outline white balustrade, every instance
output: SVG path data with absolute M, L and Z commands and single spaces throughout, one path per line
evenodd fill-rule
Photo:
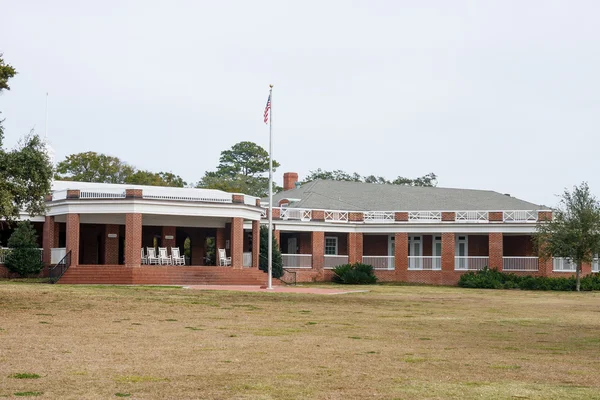
M 472 223 L 489 222 L 489 213 L 486 211 L 460 211 L 456 213 L 456 219 L 455 217 L 456 222 L 468 222 Z
M 66 255 L 66 248 L 52 248 L 51 251 L 51 264 L 55 265 L 56 264 L 62 260 Z
M 53 201 L 62 200 L 66 199 L 67 195 L 67 190 L 65 189 L 63 190 L 57 190 L 53 191 L 52 196 Z
M 293 220 L 310 221 L 312 217 L 312 212 L 310 209 L 292 208 L 281 208 L 281 212 L 280 215 L 281 219 L 288 220 Z
M 503 211 L 503 222 L 537 222 L 538 216 L 537 211 L 523 210 L 525 211 Z
M 363 218 L 365 223 L 380 223 L 395 222 L 395 217 L 394 212 L 378 211 L 368 211 L 363 213 Z
M 90 191 L 80 191 L 80 199 L 118 199 L 127 197 L 125 191 L 120 190 L 115 192 L 110 192 L 102 191 L 104 192 Z
M 441 270 L 441 256 L 408 256 L 408 270 Z
M 462 271 L 468 271 L 481 270 L 489 265 L 489 257 L 485 256 L 455 256 L 455 270 Z
M 503 271 L 538 271 L 538 257 L 503 257 Z
M 312 268 L 312 254 L 282 254 L 283 268 L 303 268 L 307 269 Z
M 576 265 L 568 258 L 554 257 L 553 260 L 553 271 L 556 272 L 576 272 Z
M 592 265 L 592 272 L 596 272 L 596 273 L 600 272 L 600 260 L 597 258 L 593 260 Z
M 332 222 L 348 222 L 348 212 L 346 211 L 341 211 L 325 210 L 324 213 L 324 217 L 325 221 Z
M 232 203 L 232 194 L 219 191 L 220 190 L 193 188 L 179 188 L 157 187 L 143 187 L 143 192 L 142 194 L 144 199 L 178 201 L 201 202 L 226 203 Z
M 395 256 L 363 256 L 362 261 L 363 264 L 367 264 L 372 266 L 376 270 L 395 270 Z
M 325 255 L 324 264 L 324 269 L 332 269 L 337 266 L 341 265 L 348 264 L 348 256 L 344 255 Z
M 243 267 L 252 267 L 252 252 L 244 252 L 243 255 Z
M 442 213 L 438 211 L 410 211 L 408 217 L 409 221 L 414 222 L 440 222 L 442 218 Z

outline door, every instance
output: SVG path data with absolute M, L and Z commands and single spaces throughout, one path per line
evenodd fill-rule
M 468 269 L 468 241 L 467 236 L 458 236 L 456 243 L 455 256 L 457 257 L 455 263 L 455 269 Z
M 287 241 L 287 253 L 290 254 L 297 254 L 297 238 L 295 237 L 289 237 Z
M 421 236 L 410 236 L 409 239 L 409 247 L 408 251 L 409 259 L 409 269 L 422 269 L 422 247 Z

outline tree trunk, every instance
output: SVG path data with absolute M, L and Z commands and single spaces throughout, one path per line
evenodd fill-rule
M 576 266 L 576 291 L 579 292 L 580 290 L 580 279 L 581 263 L 578 263 Z

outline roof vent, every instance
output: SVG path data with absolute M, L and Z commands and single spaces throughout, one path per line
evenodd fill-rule
M 511 194 L 507 193 L 503 194 L 506 196 L 511 197 Z
M 297 181 L 297 182 L 294 183 L 295 187 L 295 188 L 299 188 L 301 185 L 301 183 Z

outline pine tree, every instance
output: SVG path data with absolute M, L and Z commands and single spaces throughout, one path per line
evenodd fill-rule
M 263 271 L 268 272 L 268 230 L 267 226 L 262 225 L 260 229 L 260 247 L 259 268 Z M 272 256 L 272 276 L 277 279 L 283 275 L 283 266 L 281 253 L 278 242 L 275 237 L 273 237 Z
M 29 221 L 21 221 L 17 226 L 8 241 L 8 247 L 12 250 L 6 255 L 5 265 L 10 271 L 18 273 L 23 276 L 39 274 L 43 267 L 43 265 L 37 243 L 37 235 L 35 229 Z

